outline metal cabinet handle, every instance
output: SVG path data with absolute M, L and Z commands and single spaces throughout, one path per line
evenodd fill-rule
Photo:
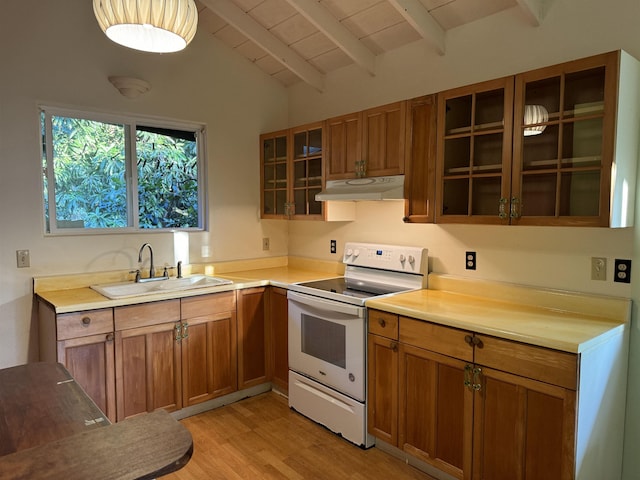
M 89 317 L 83 317 L 81 320 L 82 324 L 85 326 L 89 326 L 91 322 L 91 318 Z
M 508 217 L 507 212 L 507 205 L 508 199 L 503 197 L 504 198 L 500 198 L 499 205 L 499 213 L 498 215 L 500 219 L 505 219 Z
M 510 212 L 510 216 L 513 220 L 514 219 L 520 218 L 521 214 L 521 205 L 520 200 L 516 197 L 512 197 L 511 202 Z
M 181 336 L 181 325 L 180 323 L 176 323 L 174 328 L 175 330 L 175 340 L 176 342 L 180 342 L 182 337 Z
M 471 375 L 472 370 L 472 366 L 468 364 L 466 364 L 464 368 L 464 386 L 468 388 L 472 388 Z
M 481 379 L 482 369 L 479 367 L 475 367 L 473 370 L 473 382 L 472 386 L 473 390 L 478 391 L 482 389 Z
M 383 328 L 387 327 L 386 326 L 386 322 L 383 318 L 379 318 L 378 321 L 379 325 Z
M 474 336 L 472 340 L 473 346 L 479 348 L 479 349 L 483 348 L 484 345 L 482 341 L 479 337 L 475 336 Z
M 473 336 L 468 334 L 464 337 L 465 344 L 466 343 L 471 346 L 473 346 Z
M 184 339 L 188 338 L 188 323 L 183 323 L 182 326 L 182 339 Z
M 106 342 L 112 342 L 114 339 L 114 333 L 110 333 L 106 335 Z
M 395 352 L 399 351 L 398 350 L 398 344 L 396 342 L 392 342 L 390 346 L 392 351 Z

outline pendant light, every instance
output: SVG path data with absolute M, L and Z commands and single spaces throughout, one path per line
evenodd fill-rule
M 94 13 L 99 25 L 108 38 L 121 45 L 138 50 L 156 53 L 168 53 L 183 50 L 196 34 L 198 18 L 197 8 L 193 0 L 93 0 Z
M 524 136 L 540 135 L 545 129 L 547 125 L 540 125 L 538 124 L 548 122 L 549 114 L 546 108 L 542 105 L 525 105 L 524 114 L 524 125 L 525 127 L 523 132 Z

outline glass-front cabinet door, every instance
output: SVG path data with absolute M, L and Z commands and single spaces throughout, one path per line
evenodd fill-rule
M 260 136 L 261 152 L 261 189 L 262 193 L 261 204 L 261 214 L 262 218 L 283 218 L 287 215 L 288 203 L 288 130 L 265 134 Z
M 322 121 L 298 127 L 266 134 L 260 135 L 261 155 L 261 218 L 298 219 L 323 219 L 323 203 L 314 199 L 315 195 L 321 191 L 323 183 Z
M 520 74 L 515 81 L 514 132 L 514 153 L 510 215 L 512 224 L 608 226 L 609 218 L 609 198 L 615 122 L 617 57 L 613 55 L 603 55 Z
M 322 122 L 292 129 L 293 147 L 291 176 L 292 180 L 292 203 L 290 215 L 294 218 L 301 216 L 322 216 L 322 202 L 316 200 L 315 195 L 321 191 L 323 182 L 322 171 L 323 160 L 322 143 Z
M 436 223 L 508 223 L 508 202 L 511 173 L 511 154 L 513 87 L 513 76 L 475 85 L 449 90 L 438 95 L 438 159 L 437 204 Z

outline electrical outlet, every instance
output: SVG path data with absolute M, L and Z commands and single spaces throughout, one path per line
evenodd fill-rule
M 262 248 L 264 251 L 268 251 L 270 248 L 270 240 L 268 237 L 264 237 L 262 240 Z
M 465 255 L 466 269 L 471 270 L 476 270 L 476 252 L 471 251 L 467 251 Z
M 591 280 L 598 280 L 602 281 L 606 280 L 606 258 L 600 257 L 591 257 Z
M 18 250 L 16 251 L 17 263 L 17 267 L 20 268 L 30 267 L 30 254 L 29 250 Z
M 334 254 L 337 253 L 337 245 L 336 240 L 330 240 L 330 253 Z
M 631 279 L 631 260 L 621 259 L 615 259 L 614 282 L 630 283 Z

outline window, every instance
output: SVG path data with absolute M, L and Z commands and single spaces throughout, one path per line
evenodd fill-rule
M 89 232 L 99 233 L 150 230 L 204 230 L 205 207 L 204 196 L 204 130 L 202 126 L 153 121 L 145 119 L 104 116 L 47 108 L 42 108 L 41 115 L 44 212 L 46 233 L 55 234 Z

